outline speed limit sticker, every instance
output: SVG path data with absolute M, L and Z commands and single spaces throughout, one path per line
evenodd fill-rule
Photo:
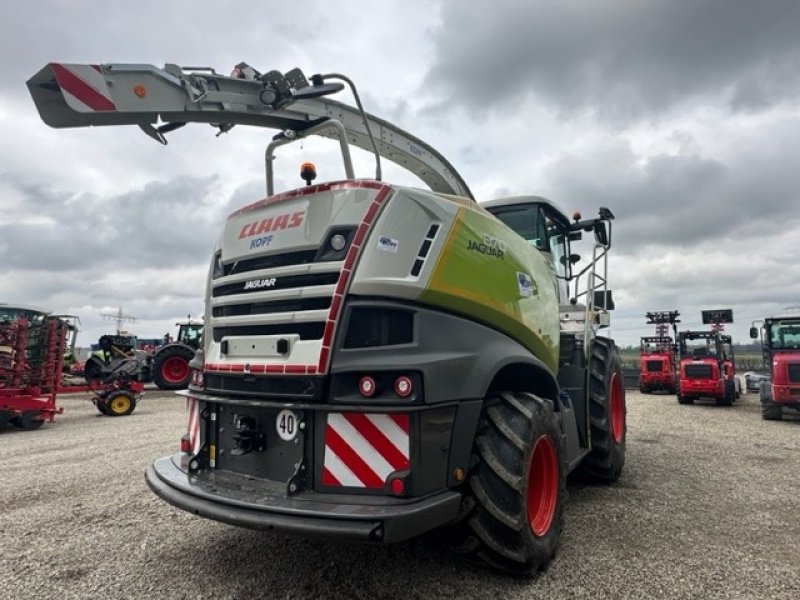
M 283 410 L 278 413 L 276 420 L 276 426 L 277 432 L 281 439 L 285 441 L 291 441 L 296 437 L 299 426 L 299 418 L 292 410 Z

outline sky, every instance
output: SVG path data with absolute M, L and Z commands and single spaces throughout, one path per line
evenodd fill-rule
M 701 309 L 733 308 L 735 322 L 726 331 L 745 343 L 751 322 L 800 303 L 800 4 L 794 1 L 660 0 L 520 0 L 249 1 L 243 0 L 139 2 L 8 0 L 0 26 L 0 297 L 0 302 L 29 304 L 81 317 L 78 345 L 88 345 L 117 326 L 106 314 L 121 311 L 137 319 L 124 326 L 141 337 L 161 337 L 186 316 L 201 317 L 209 257 L 227 214 L 264 196 L 263 151 L 274 131 L 240 127 L 218 138 L 208 125 L 197 124 L 172 133 L 167 146 L 158 145 L 134 127 L 52 129 L 41 122 L 24 82 L 48 62 L 174 64 L 213 67 L 224 74 L 244 60 L 262 72 L 300 67 L 306 74 L 338 71 L 356 82 L 367 112 L 391 121 L 440 150 L 462 175 L 479 201 L 520 194 L 545 195 L 569 214 L 578 208 L 586 218 L 605 205 L 615 214 L 609 276 L 616 303 L 610 334 L 621 345 L 638 344 L 639 337 L 654 332 L 643 316 L 646 311 L 680 310 L 683 327 L 699 329 Z M 275 191 L 301 186 L 297 166 L 306 159 L 316 162 L 320 181 L 344 178 L 334 143 L 311 139 L 280 152 Z M 423 187 L 414 176 L 385 165 L 385 180 Z M 375 164 L 367 153 L 356 154 L 356 176 L 373 177 Z

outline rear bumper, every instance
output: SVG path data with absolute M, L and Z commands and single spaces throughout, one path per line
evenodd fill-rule
M 686 396 L 697 396 L 720 397 L 724 396 L 724 388 L 718 381 L 707 382 L 695 380 L 680 380 L 680 394 Z
M 454 520 L 458 516 L 461 499 L 459 492 L 447 491 L 416 500 L 305 492 L 290 497 L 266 481 L 262 488 L 245 477 L 232 474 L 225 475 L 229 479 L 241 479 L 242 485 L 236 489 L 222 488 L 215 474 L 205 477 L 191 477 L 179 467 L 180 455 L 158 459 L 145 472 L 146 481 L 153 492 L 168 503 L 199 516 L 242 527 L 266 530 L 275 530 L 312 537 L 323 537 L 367 542 L 392 543 L 407 540 Z
M 773 403 L 787 405 L 800 405 L 800 384 L 786 385 L 779 385 L 771 384 L 771 398 Z

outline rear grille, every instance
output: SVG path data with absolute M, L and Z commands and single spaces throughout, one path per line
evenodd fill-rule
M 787 366 L 788 381 L 794 383 L 800 383 L 800 363 L 790 363 Z
M 704 364 L 691 364 L 685 366 L 685 374 L 688 379 L 709 379 L 712 375 L 712 369 L 710 365 Z
M 651 360 L 646 362 L 647 370 L 649 372 L 658 372 L 662 371 L 662 361 L 656 361 Z
M 280 290 L 295 288 L 305 288 L 320 285 L 329 285 L 336 284 L 339 278 L 339 272 L 332 273 L 318 273 L 269 277 L 271 276 L 263 276 L 234 283 L 225 284 L 214 287 L 212 291 L 212 297 L 219 297 L 238 294 Z
M 331 297 L 321 297 L 319 298 L 308 298 L 260 302 L 227 306 L 214 307 L 211 314 L 215 317 L 226 317 L 246 315 L 256 315 L 274 313 L 329 309 L 331 302 Z
M 284 253 L 242 260 L 224 266 L 224 275 L 230 275 L 258 270 L 265 269 L 306 264 L 314 262 L 315 257 L 317 253 L 317 249 L 308 250 Z

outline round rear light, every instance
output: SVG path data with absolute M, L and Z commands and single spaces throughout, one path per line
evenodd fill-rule
M 375 381 L 372 377 L 368 376 L 362 376 L 358 383 L 358 388 L 361 395 L 365 397 L 371 397 L 375 394 L 376 390 L 376 385 Z
M 399 397 L 404 398 L 410 396 L 413 390 L 412 382 L 410 378 L 406 376 L 400 376 L 395 380 L 394 387 L 395 392 Z
M 403 480 L 399 478 L 391 479 L 390 485 L 390 489 L 393 494 L 398 496 L 404 494 L 405 488 Z

